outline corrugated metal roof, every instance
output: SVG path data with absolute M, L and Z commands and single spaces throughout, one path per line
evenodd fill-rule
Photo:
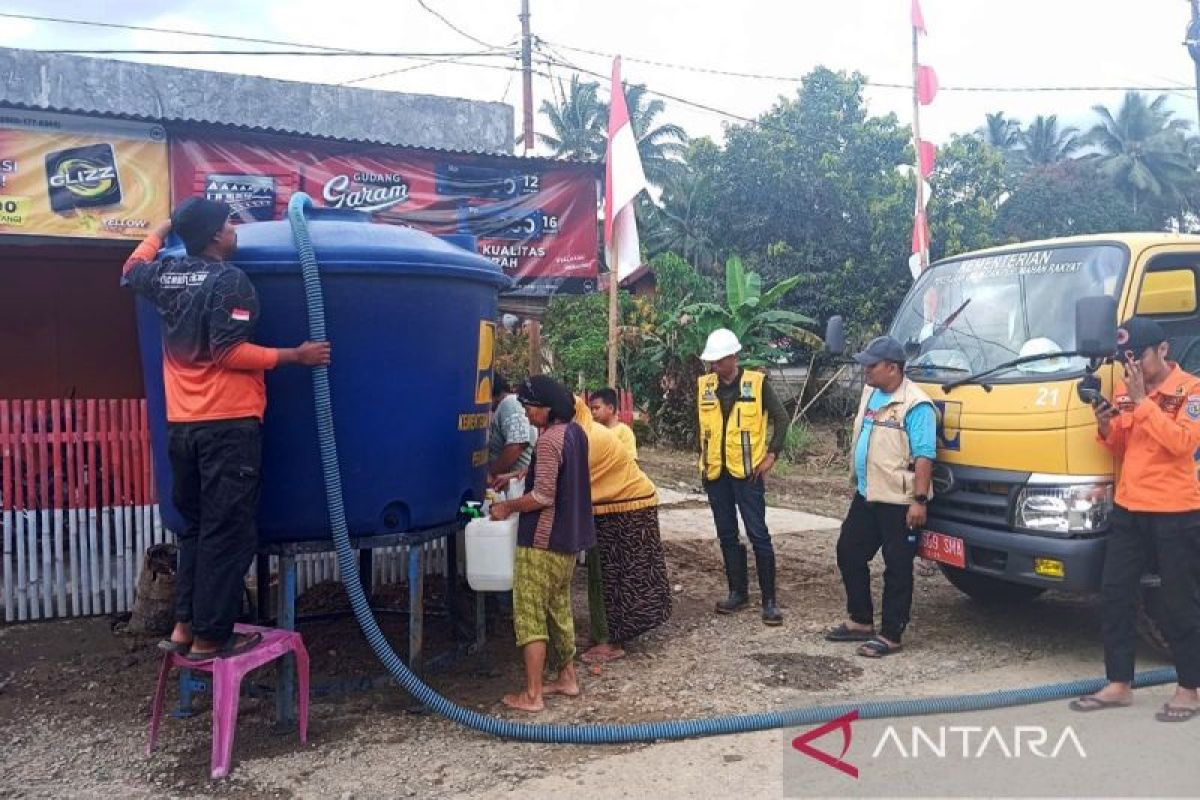
M 317 84 L 114 60 L 0 48 L 0 104 L 21 108 L 171 123 L 186 123 L 274 134 L 302 135 L 327 139 L 448 151 L 512 156 L 514 109 L 501 103 Z

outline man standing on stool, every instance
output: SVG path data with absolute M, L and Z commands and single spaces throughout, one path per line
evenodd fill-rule
M 247 652 L 261 640 L 261 635 L 235 636 L 233 630 L 243 592 L 243 579 L 257 549 L 256 519 L 261 476 L 261 424 L 266 404 L 264 371 L 284 364 L 325 365 L 330 362 L 330 344 L 307 342 L 295 348 L 266 348 L 250 343 L 259 313 L 258 297 L 246 274 L 228 262 L 236 251 L 237 237 L 227 204 L 195 198 L 186 201 L 139 245 L 123 267 L 122 283 L 155 305 L 162 323 L 163 373 L 173 485 L 172 499 L 186 526 L 176 533 L 180 545 L 176 585 L 176 624 L 170 638 L 159 647 L 197 661 Z M 172 230 L 184 242 L 187 256 L 154 260 Z
M 837 562 L 845 587 L 849 620 L 825 634 L 827 640 L 860 642 L 859 655 L 876 659 L 901 650 L 901 638 L 910 618 L 913 589 L 913 563 L 918 547 L 918 538 L 926 520 L 933 461 L 936 455 L 936 416 L 931 399 L 904 375 L 905 353 L 900 341 L 885 335 L 872 340 L 854 359 L 864 367 L 865 385 L 854 426 L 851 453 L 852 476 L 856 490 L 837 544 Z M 881 548 L 885 562 L 882 623 L 879 635 L 875 634 L 869 563 Z
M 762 372 L 740 368 L 737 354 L 743 349 L 734 332 L 721 327 L 710 334 L 700 359 L 711 364 L 711 372 L 698 380 L 698 406 L 700 441 L 700 471 L 713 514 L 729 589 L 728 599 L 716 603 L 717 613 L 730 614 L 748 606 L 748 565 L 745 547 L 738 540 L 738 515 L 739 511 L 754 552 L 761 595 L 763 623 L 772 626 L 782 624 L 782 615 L 777 605 L 775 554 L 766 521 L 765 480 L 785 442 L 789 421 L 783 406 Z M 773 426 L 773 435 L 767 440 L 768 420 Z

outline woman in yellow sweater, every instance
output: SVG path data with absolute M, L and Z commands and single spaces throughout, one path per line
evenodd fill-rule
M 629 451 L 609 429 L 595 421 L 583 400 L 577 397 L 575 422 L 585 430 L 589 446 L 589 467 L 597 545 L 588 552 L 589 600 L 593 645 L 581 658 L 586 663 L 600 663 L 624 657 L 623 644 L 665 622 L 671 613 L 670 585 L 659 531 L 657 490 L 653 483 L 641 470 Z

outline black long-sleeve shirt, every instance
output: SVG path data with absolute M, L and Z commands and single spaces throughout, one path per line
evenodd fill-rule
M 767 449 L 769 453 L 778 455 L 784 447 L 790 420 L 782 402 L 772 388 L 769 378 L 764 378 L 762 391 L 763 397 L 763 406 L 773 430 Z M 723 420 L 727 420 L 735 402 L 739 398 L 740 386 L 744 370 L 740 368 L 734 381 L 728 384 L 718 379 L 716 394 L 721 406 Z

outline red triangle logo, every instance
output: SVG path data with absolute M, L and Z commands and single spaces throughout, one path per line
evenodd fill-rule
M 804 754 L 857 779 L 859 775 L 858 768 L 843 760 L 849 749 L 852 739 L 852 730 L 851 723 L 859 718 L 859 710 L 854 710 L 793 739 L 792 747 Z M 810 745 L 811 742 L 835 730 L 842 730 L 842 749 L 840 755 L 835 757 Z

